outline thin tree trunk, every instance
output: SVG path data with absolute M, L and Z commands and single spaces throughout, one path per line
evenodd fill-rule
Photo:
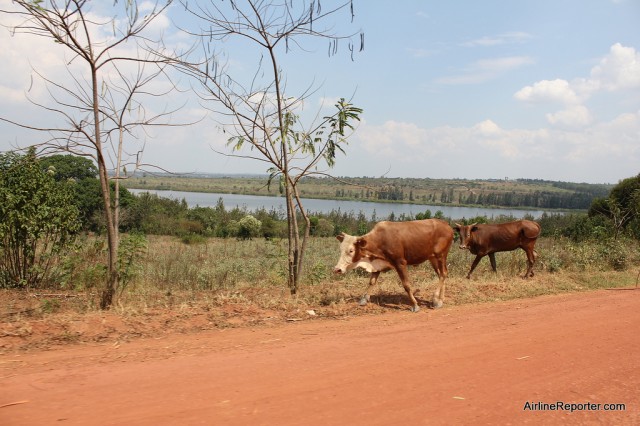
M 101 142 L 100 115 L 98 101 L 98 87 L 97 70 L 92 67 L 93 103 L 96 154 L 98 166 L 100 184 L 102 193 L 107 234 L 108 257 L 107 274 L 107 281 L 101 297 L 100 306 L 101 309 L 107 309 L 111 307 L 118 285 L 117 254 L 118 256 L 118 238 L 113 216 L 112 211 L 108 172 L 103 154 Z
M 101 309 L 107 309 L 112 305 L 114 296 L 116 292 L 118 284 L 117 258 L 118 246 L 117 234 L 114 226 L 112 210 L 111 209 L 111 201 L 108 175 L 104 161 L 101 155 L 101 146 L 97 143 L 100 155 L 98 163 L 100 182 L 105 209 L 104 214 L 105 214 L 107 237 L 108 255 L 107 281 L 103 291 L 100 306 Z
M 298 239 L 297 230 L 297 221 L 295 215 L 295 208 L 293 200 L 291 187 L 286 174 L 285 176 L 285 193 L 287 209 L 288 231 L 288 284 L 291 294 L 293 295 L 297 294 L 298 278 L 297 261 L 299 256 L 297 243 Z
M 123 130 L 120 126 L 119 135 L 119 141 L 117 159 L 116 163 L 114 193 L 114 213 L 113 218 L 114 222 L 115 234 L 116 241 L 117 241 L 119 245 L 119 236 L 120 202 L 120 172 L 122 165 L 123 137 Z
M 298 267 L 299 249 L 299 237 L 297 227 L 297 221 L 293 199 L 293 187 L 289 172 L 288 134 L 285 122 L 284 111 L 282 107 L 282 102 L 279 73 L 276 58 L 274 52 L 274 46 L 268 46 L 274 78 L 275 90 L 277 97 L 278 120 L 280 137 L 280 151 L 281 158 L 280 165 L 280 169 L 283 174 L 287 210 L 288 232 L 288 284 L 291 295 L 297 294 L 299 277 Z
M 310 228 L 311 224 L 307 212 L 305 211 L 296 186 L 294 187 L 296 202 L 298 206 L 302 216 L 305 222 L 305 227 L 304 234 L 300 248 L 299 255 L 297 261 L 297 266 L 296 266 L 298 277 L 301 277 L 303 273 L 304 257 L 308 240 L 310 235 Z M 296 282 L 297 287 L 298 282 Z M 296 228 L 297 231 L 297 225 Z

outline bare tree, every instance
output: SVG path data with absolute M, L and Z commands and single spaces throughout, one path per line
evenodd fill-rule
M 12 27 L 12 31 L 41 37 L 58 46 L 62 46 L 70 58 L 65 58 L 67 78 L 53 80 L 44 75 L 44 71 L 33 70 L 44 81 L 49 94 L 49 101 L 45 102 L 31 99 L 31 102 L 63 119 L 59 126 L 44 128 L 4 118 L 0 119 L 26 128 L 47 132 L 50 138 L 39 146 L 41 151 L 61 150 L 92 158 L 97 163 L 105 217 L 108 252 L 107 280 L 101 296 L 100 307 L 105 310 L 112 305 L 119 281 L 118 271 L 119 217 L 118 181 L 123 177 L 121 171 L 130 160 L 134 168 L 140 165 L 141 147 L 129 153 L 124 149 L 125 137 L 130 141 L 138 136 L 138 129 L 154 125 L 168 125 L 168 111 L 156 112 L 149 117 L 141 99 L 162 95 L 162 90 L 149 90 L 150 83 L 165 74 L 163 61 L 146 50 L 131 49 L 131 42 L 141 42 L 147 47 L 157 42 L 147 37 L 145 31 L 154 20 L 164 12 L 171 2 L 155 3 L 142 14 L 135 0 L 115 1 L 109 18 L 98 18 L 91 10 L 89 0 L 13 0 L 13 8 L 0 11 L 5 14 L 19 17 L 21 21 Z M 110 172 L 115 172 L 116 190 L 113 200 L 110 189 Z M 174 90 L 170 83 L 166 90 Z
M 197 80 L 203 89 L 200 94 L 204 106 L 221 115 L 220 120 L 225 132 L 229 135 L 228 144 L 236 154 L 229 155 L 252 159 L 266 163 L 270 174 L 269 183 L 278 178 L 285 196 L 288 225 L 288 285 L 291 293 L 296 294 L 302 273 L 304 253 L 310 230 L 310 220 L 301 200 L 297 185 L 303 177 L 315 174 L 327 175 L 326 169 L 333 166 L 338 152 L 342 151 L 349 132 L 362 111 L 343 98 L 335 104 L 337 111 L 331 115 L 313 119 L 305 126 L 299 112 L 305 101 L 314 91 L 312 85 L 296 97 L 286 91 L 286 72 L 279 58 L 294 46 L 302 48 L 304 39 L 328 40 L 330 56 L 338 52 L 338 41 L 346 43 L 353 56 L 355 48 L 352 38 L 357 38 L 363 48 L 363 35 L 355 33 L 343 36 L 334 33 L 326 21 L 344 11 L 353 20 L 353 3 L 349 1 L 324 11 L 319 1 L 288 1 L 244 0 L 206 4 L 182 1 L 184 8 L 199 20 L 204 29 L 187 31 L 193 36 L 199 37 L 202 47 L 201 56 L 205 60 L 189 62 L 183 59 L 177 65 L 181 70 Z M 241 41 L 245 52 L 255 52 L 254 57 L 261 58 L 252 75 L 244 78 L 232 72 L 219 51 L 230 41 Z M 304 220 L 302 240 L 299 233 L 298 214 Z M 231 56 L 229 49 L 223 53 Z
M 640 189 L 633 190 L 626 201 L 625 206 L 616 198 L 610 195 L 609 198 L 605 199 L 606 207 L 606 211 L 601 213 L 609 217 L 614 228 L 614 240 L 617 240 L 619 235 L 634 217 L 638 217 L 640 213 Z

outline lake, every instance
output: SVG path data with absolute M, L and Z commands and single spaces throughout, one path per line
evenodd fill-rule
M 486 216 L 490 218 L 502 215 L 512 216 L 516 218 L 521 218 L 528 214 L 538 219 L 544 213 L 558 213 L 549 211 L 539 210 L 502 209 L 473 207 L 438 206 L 392 203 L 334 200 L 303 199 L 303 205 L 310 213 L 329 213 L 333 210 L 356 215 L 362 212 L 368 220 L 375 214 L 377 220 L 387 219 L 392 212 L 397 217 L 403 214 L 407 216 L 411 215 L 415 217 L 419 213 L 423 213 L 428 209 L 434 214 L 439 210 L 443 212 L 444 216 L 453 219 L 471 218 L 478 216 Z M 237 207 L 250 212 L 261 209 L 285 212 L 285 203 L 283 197 L 234 194 L 206 193 L 163 190 L 129 189 L 130 193 L 137 194 L 146 192 L 167 198 L 179 200 L 184 199 L 189 207 L 215 207 L 221 197 L 227 210 Z

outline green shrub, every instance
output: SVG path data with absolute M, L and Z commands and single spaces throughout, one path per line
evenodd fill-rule
M 120 277 L 120 291 L 122 292 L 135 278 L 142 270 L 142 266 L 140 262 L 147 250 L 147 241 L 144 235 L 135 233 L 122 236 L 119 244 L 118 265 L 118 270 Z
M 32 147 L 26 155 L 11 153 L 0 155 L 0 287 L 31 287 L 49 284 L 62 254 L 72 246 L 80 226 L 78 209 L 73 202 L 73 190 L 68 182 L 56 182 L 53 177 L 54 171 L 43 171 Z
M 190 234 L 186 234 L 179 238 L 183 243 L 188 245 L 195 244 L 201 244 L 205 243 L 207 239 L 203 236 L 198 234 L 194 234 L 192 233 Z
M 251 239 L 260 235 L 262 224 L 258 219 L 251 215 L 247 215 L 237 222 L 236 234 L 235 234 L 237 238 L 242 240 Z
M 551 257 L 545 262 L 546 270 L 551 273 L 556 273 L 561 271 L 563 267 L 563 263 L 561 258 L 554 256 L 552 257 Z
M 599 249 L 601 255 L 615 271 L 623 271 L 627 269 L 628 265 L 628 250 L 621 241 L 612 240 L 608 240 L 601 245 Z

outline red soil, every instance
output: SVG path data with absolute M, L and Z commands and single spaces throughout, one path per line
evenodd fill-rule
M 130 342 L 75 345 L 48 351 L 12 352 L 0 356 L 0 421 L 1 425 L 92 424 L 109 425 L 207 424 L 215 425 L 309 425 L 538 424 L 640 424 L 640 290 L 611 290 L 428 310 L 415 314 L 405 311 L 335 320 L 319 320 L 171 335 L 156 339 L 141 339 Z M 600 404 L 600 408 L 582 405 L 583 411 L 553 410 L 525 410 L 525 404 L 557 404 Z M 625 404 L 625 411 L 605 411 L 605 404 Z

